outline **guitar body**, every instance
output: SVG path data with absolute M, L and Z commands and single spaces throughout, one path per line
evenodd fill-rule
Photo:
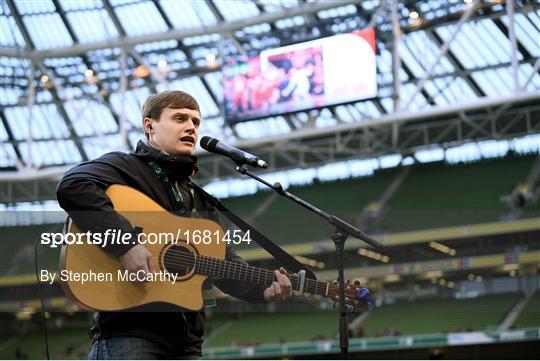
M 106 193 L 112 201 L 115 210 L 127 219 L 133 227 L 141 227 L 144 234 L 180 234 L 180 238 L 175 238 L 175 242 L 156 242 L 143 244 L 152 255 L 152 261 L 156 272 L 178 273 L 174 284 L 168 279 L 137 283 L 126 280 L 119 279 L 118 274 L 124 272 L 118 259 L 107 254 L 97 245 L 89 243 L 64 245 L 61 252 L 60 269 L 62 273 L 83 274 L 96 273 L 113 276 L 111 281 L 91 279 L 84 283 L 70 278 L 61 282 L 65 293 L 80 307 L 88 310 L 115 311 L 130 309 L 156 302 L 166 302 L 190 310 L 200 310 L 203 306 L 202 285 L 207 276 L 196 274 L 194 265 L 190 266 L 189 262 L 178 267 L 176 262 L 200 255 L 221 259 L 225 258 L 226 245 L 222 240 L 223 231 L 220 225 L 212 220 L 182 217 L 171 214 L 147 196 L 132 188 L 120 185 L 113 185 L 107 189 Z M 211 242 L 188 242 L 186 234 L 190 235 L 197 231 L 208 230 L 212 233 Z M 68 231 L 72 233 L 81 233 L 75 224 Z

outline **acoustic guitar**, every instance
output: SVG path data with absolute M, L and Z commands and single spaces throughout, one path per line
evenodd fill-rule
M 223 239 L 224 231 L 218 223 L 207 219 L 182 217 L 171 214 L 147 196 L 135 189 L 121 185 L 112 185 L 105 191 L 113 204 L 115 210 L 128 220 L 133 226 L 142 228 L 142 234 L 147 236 L 145 246 L 151 254 L 155 270 L 162 276 L 145 283 L 127 281 L 121 276 L 127 276 L 118 259 L 107 254 L 98 245 L 85 241 L 80 244 L 63 244 L 60 261 L 60 273 L 66 276 L 61 283 L 65 293 L 74 302 L 84 309 L 96 311 L 114 311 L 127 310 L 157 302 L 166 302 L 188 310 L 200 310 L 203 306 L 202 285 L 207 277 L 232 279 L 269 286 L 276 278 L 273 271 L 225 260 L 225 255 L 227 242 Z M 307 278 L 301 273 L 288 275 L 295 292 L 325 296 L 334 301 L 338 301 L 338 283 L 329 283 Z M 353 307 L 365 306 L 368 290 L 360 287 L 358 282 L 353 283 L 347 282 L 345 303 Z M 163 242 L 150 241 L 149 234 L 178 235 L 174 239 Z M 91 277 L 83 282 L 69 275 L 90 274 L 99 274 L 106 278 Z M 73 223 L 67 231 L 85 239 L 84 234 Z M 107 280 L 106 275 L 112 276 Z

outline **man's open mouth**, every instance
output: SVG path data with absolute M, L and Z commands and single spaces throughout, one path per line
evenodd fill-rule
M 195 140 L 194 137 L 190 136 L 187 136 L 180 138 L 180 141 L 184 142 L 188 142 L 194 144 L 195 144 Z

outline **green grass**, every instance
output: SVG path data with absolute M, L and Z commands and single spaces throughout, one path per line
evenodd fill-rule
M 386 305 L 375 309 L 368 315 L 363 324 L 366 336 L 370 337 L 391 328 L 397 330 L 402 334 L 416 334 L 446 332 L 463 331 L 468 329 L 475 330 L 483 330 L 496 327 L 504 318 L 518 298 L 518 294 L 504 294 L 465 300 L 443 299 L 418 300 L 409 302 L 405 301 L 390 305 Z
M 519 328 L 526 327 L 540 327 L 540 292 L 537 292 L 529 301 L 525 307 L 522 311 L 515 323 L 515 326 Z

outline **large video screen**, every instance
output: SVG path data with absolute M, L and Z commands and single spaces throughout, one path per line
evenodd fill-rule
M 375 43 L 375 33 L 373 28 L 263 51 L 259 57 L 230 60 L 223 68 L 225 112 L 228 121 L 235 122 L 261 117 L 281 114 L 375 97 L 377 93 Z

